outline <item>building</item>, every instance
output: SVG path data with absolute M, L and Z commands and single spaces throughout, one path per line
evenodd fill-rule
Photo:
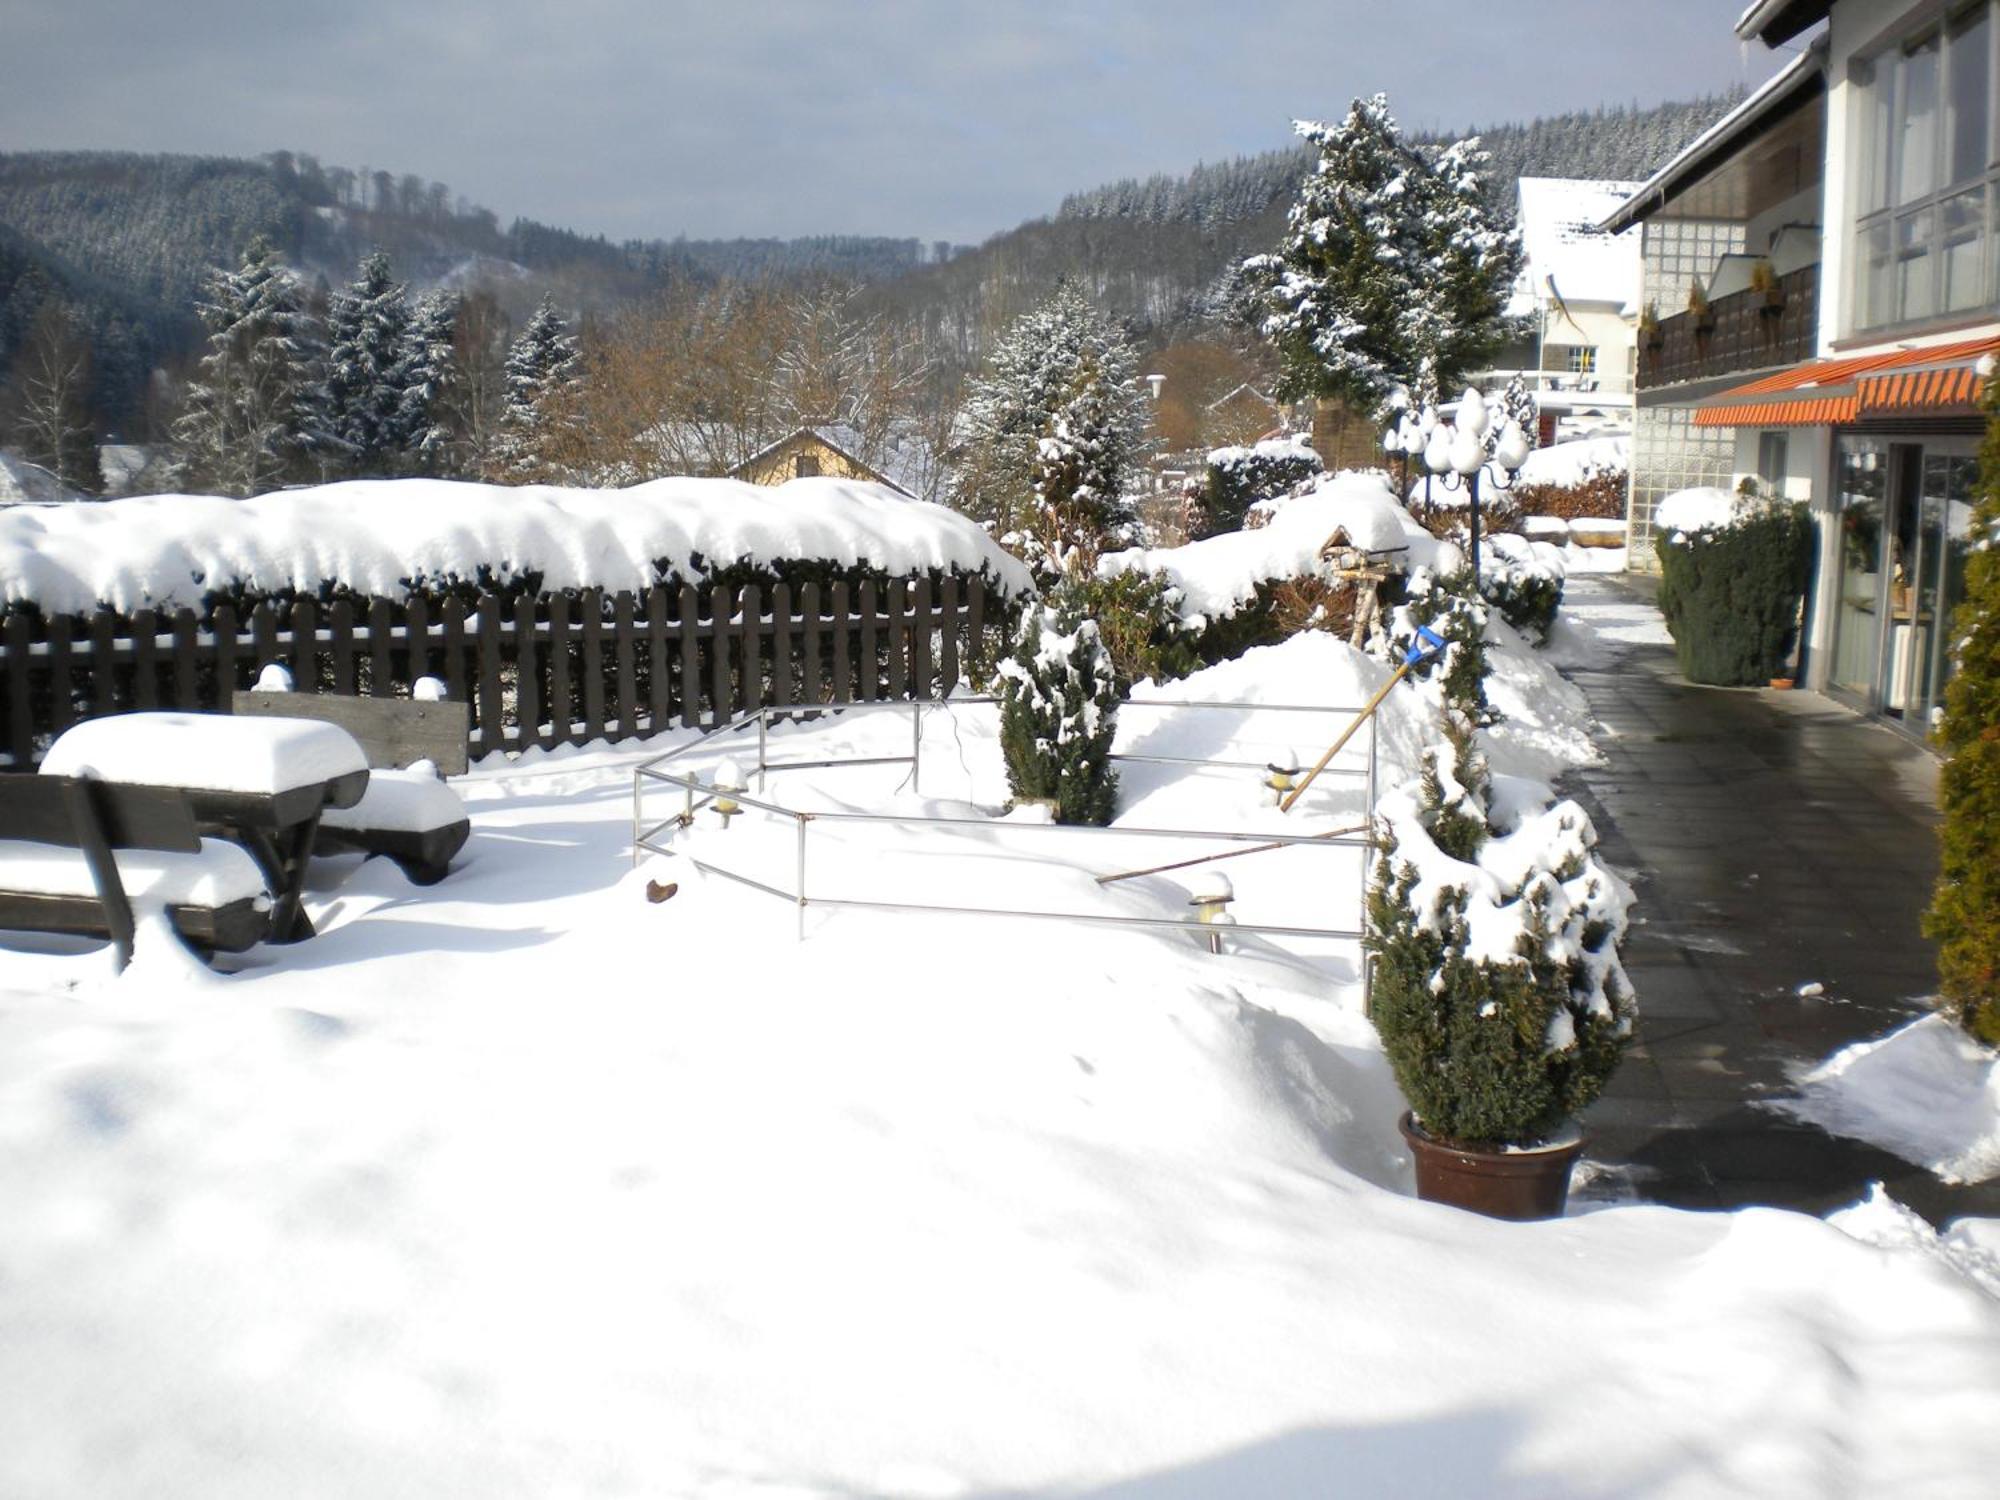
M 836 424 L 800 427 L 771 443 L 728 470 L 728 477 L 771 487 L 792 479 L 824 476 L 880 483 L 915 499 L 921 487 L 914 474 L 904 473 L 896 461 L 908 441 L 890 443 L 890 456 L 879 465 L 867 463 L 856 454 L 864 446 L 852 430 Z
M 2000 345 L 2000 0 L 1951 5 L 1937 0 L 1759 0 L 1737 23 L 1742 39 L 1805 49 L 1767 85 L 1681 155 L 1606 223 L 1645 223 L 1650 277 L 1658 232 L 1659 291 L 1668 290 L 1671 258 L 1704 282 L 1706 306 L 1664 317 L 1643 342 L 1631 517 L 1635 555 L 1644 547 L 1654 500 L 1687 484 L 1760 485 L 1810 502 L 1819 537 L 1805 635 L 1806 684 L 1920 733 L 1928 726 L 1952 664 L 1945 632 L 1963 587 L 1984 375 Z
M 1602 222 L 1635 193 L 1638 183 L 1525 177 L 1519 181 L 1518 221 L 1523 245 L 1523 267 L 1506 311 L 1527 329 L 1527 338 L 1503 351 L 1481 385 L 1496 389 L 1518 374 L 1535 390 L 1544 418 L 1542 439 L 1599 435 L 1624 428 L 1630 422 L 1641 280 L 1641 235 L 1637 229 L 1608 233 Z

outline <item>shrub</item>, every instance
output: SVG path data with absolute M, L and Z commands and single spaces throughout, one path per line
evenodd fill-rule
M 1170 681 L 1189 675 L 1205 664 L 1199 646 L 1201 633 L 1187 625 L 1178 610 L 1179 593 L 1163 574 L 1129 571 L 1107 577 L 1090 577 L 1080 583 L 1089 617 L 1095 622 L 1099 639 L 1109 655 L 1121 692 L 1128 694 L 1133 684 L 1141 680 Z
M 1417 628 L 1424 625 L 1447 641 L 1445 652 L 1422 660 L 1411 673 L 1418 680 L 1440 677 L 1445 705 L 1477 724 L 1491 724 L 1497 717 L 1486 698 L 1484 684 L 1488 670 L 1485 633 L 1488 606 L 1472 589 L 1469 568 L 1442 578 L 1426 567 L 1417 567 L 1402 584 L 1402 598 L 1385 597 L 1385 616 L 1373 645 L 1378 657 L 1393 666 L 1401 665 L 1417 639 Z
M 1252 505 L 1283 494 L 1325 471 L 1320 457 L 1303 438 L 1270 439 L 1250 447 L 1227 447 L 1210 452 L 1205 474 L 1190 498 L 1187 531 L 1190 540 L 1199 540 L 1242 529 Z
M 1662 565 L 1658 604 L 1675 642 L 1681 671 L 1690 681 L 1720 685 L 1762 685 L 1783 674 L 1796 638 L 1798 616 L 1810 568 L 1811 524 L 1803 505 L 1780 502 L 1744 512 L 1728 523 L 1675 532 L 1660 531 L 1655 544 Z
M 1448 488 L 1440 479 L 1419 480 L 1411 490 L 1405 509 L 1433 536 L 1463 547 L 1470 539 L 1470 496 L 1464 488 Z M 1480 500 L 1482 536 L 1519 530 L 1524 514 L 1517 489 L 1501 490 L 1489 484 L 1482 484 Z
M 2000 390 L 1988 386 L 1988 437 L 1981 457 L 1980 490 L 1971 525 L 1972 550 L 1966 565 L 1965 597 L 1952 622 L 1958 670 L 1946 690 L 1945 710 L 1936 738 L 1948 757 L 1941 776 L 1941 863 L 1937 890 L 1925 920 L 1925 932 L 1939 942 L 1940 1007 L 1974 1036 L 1990 1045 L 2000 1045 Z
M 1573 802 L 1557 804 L 1503 835 L 1491 820 L 1486 767 L 1469 720 L 1449 714 L 1445 746 L 1426 753 L 1420 782 L 1382 799 L 1384 849 L 1367 897 L 1368 949 L 1376 957 L 1372 1017 L 1399 1085 L 1419 1123 L 1433 1136 L 1466 1145 L 1534 1145 L 1545 1141 L 1600 1094 L 1629 1039 L 1634 1011 L 1616 948 L 1626 928 L 1630 892 L 1592 857 L 1594 838 L 1588 819 Z M 1501 858 L 1479 858 L 1495 839 L 1508 845 Z
M 1554 625 L 1563 595 L 1566 570 L 1559 553 L 1551 547 L 1537 545 L 1508 533 L 1488 538 L 1482 549 L 1480 585 L 1482 596 L 1537 647 L 1546 644 Z
M 1565 520 L 1588 519 L 1621 520 L 1626 518 L 1630 471 L 1623 469 L 1598 469 L 1590 472 L 1577 484 L 1518 485 L 1510 492 L 1522 515 L 1556 517 Z
M 1050 603 L 1027 611 L 1013 655 L 1000 664 L 1001 746 L 1014 799 L 1053 801 L 1057 823 L 1108 824 L 1115 812 L 1117 777 L 1109 761 L 1120 694 L 1111 660 L 1100 639 L 1096 622 L 1088 617 L 1087 592 L 1073 582 L 1057 586 Z

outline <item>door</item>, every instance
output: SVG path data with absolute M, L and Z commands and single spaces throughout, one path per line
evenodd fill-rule
M 1883 647 L 1884 582 L 1882 568 L 1892 466 L 1890 446 L 1881 440 L 1850 435 L 1839 438 L 1837 466 L 1841 552 L 1833 662 L 1829 675 L 1831 686 L 1874 707 L 1878 690 Z

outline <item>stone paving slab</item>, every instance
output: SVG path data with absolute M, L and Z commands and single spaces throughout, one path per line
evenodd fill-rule
M 1932 948 L 1918 926 L 1935 875 L 1936 757 L 1905 736 L 1813 693 L 1701 688 L 1678 677 L 1671 648 L 1626 645 L 1606 661 L 1568 671 L 1604 727 L 1605 764 L 1572 774 L 1562 789 L 1592 812 L 1605 858 L 1634 884 L 1638 903 L 1624 958 L 1640 1002 L 1640 1039 L 1586 1121 L 1592 1135 L 1578 1200 L 1632 1197 L 1690 1208 L 1727 1209 L 1760 1203 L 1821 1213 L 1859 1200 L 1874 1181 L 1936 1224 L 1965 1215 L 2000 1216 L 2000 1182 L 1956 1189 L 1878 1149 L 1833 1136 L 1765 1107 L 1797 1074 L 1846 1044 L 1878 1036 L 1920 1013 L 1935 982 Z M 1572 593 L 1649 601 L 1653 580 L 1630 576 L 1572 579 Z

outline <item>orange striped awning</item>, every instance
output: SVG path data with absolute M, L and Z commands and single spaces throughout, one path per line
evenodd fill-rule
M 2000 338 L 1990 336 L 1921 348 L 1899 348 L 1836 359 L 1809 361 L 1719 394 L 1698 405 L 1694 420 L 1697 426 L 1804 426 L 1848 424 L 1873 415 L 1905 415 L 1968 412 L 1978 404 L 1982 382 L 1975 366 L 1983 356 L 2000 353 Z

